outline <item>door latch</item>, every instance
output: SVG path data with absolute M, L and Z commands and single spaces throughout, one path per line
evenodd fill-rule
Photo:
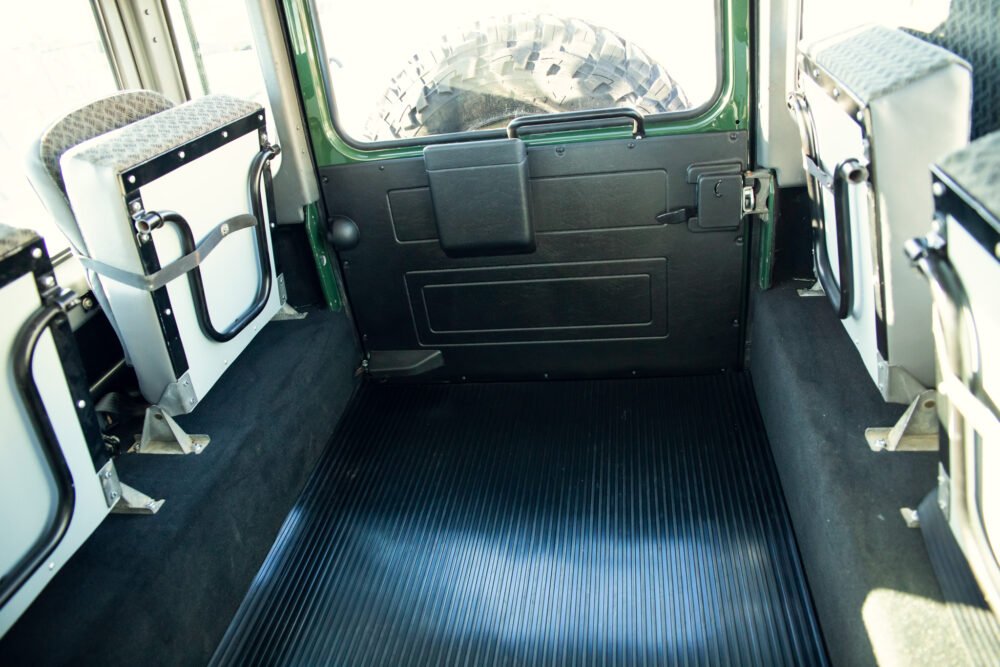
M 764 170 L 745 172 L 743 176 L 742 201 L 742 213 L 744 217 L 750 215 L 765 215 L 769 213 L 769 196 L 773 187 L 773 176 L 772 172 Z

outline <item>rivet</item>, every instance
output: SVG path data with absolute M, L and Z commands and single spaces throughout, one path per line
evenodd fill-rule
M 78 408 L 82 409 L 86 407 L 86 401 L 82 399 L 79 399 L 76 404 Z
M 832 95 L 835 99 L 840 97 L 840 92 L 838 88 L 834 88 L 832 91 Z
M 169 316 L 172 314 L 172 310 L 169 308 L 168 308 L 164 310 L 164 314 L 167 316 Z
M 224 138 L 228 138 L 229 134 L 228 131 L 222 131 L 222 137 Z
M 136 182 L 136 178 L 134 175 L 130 175 L 127 179 L 130 184 L 134 184 Z
M 41 281 L 43 285 L 47 287 L 51 287 L 55 285 L 55 279 L 51 276 L 45 276 Z
M 820 74 L 820 73 L 818 69 L 813 69 L 812 72 L 812 77 L 818 79 Z
M 933 194 L 937 197 L 942 197 L 945 193 L 945 189 L 944 185 L 940 182 L 934 182 L 932 186 L 932 190 Z
M 43 253 L 41 249 L 37 247 L 31 251 L 31 257 L 37 259 L 41 258 Z
M 55 563 L 53 562 L 49 562 L 48 567 L 49 570 L 54 570 L 55 566 Z
M 264 144 L 266 144 L 268 140 L 266 133 L 261 133 L 260 137 L 260 141 Z
M 265 120 L 264 119 L 263 113 L 258 115 L 258 120 L 261 121 Z
M 178 153 L 178 157 L 181 159 L 185 159 L 186 155 L 185 151 L 181 151 Z

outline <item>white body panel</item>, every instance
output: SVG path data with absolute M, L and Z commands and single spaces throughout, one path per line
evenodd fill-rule
M 3 351 L 6 365 L 0 392 L 0 421 L 3 425 L 3 441 L 0 452 L 0 572 L 8 572 L 40 535 L 55 510 L 55 485 L 14 382 L 11 349 L 20 327 L 41 304 L 30 272 L 0 290 L 0 309 L 4 314 L 0 326 L 0 347 Z M 33 368 L 35 380 L 73 478 L 76 496 L 73 514 L 65 536 L 45 565 L 31 576 L 8 603 L 0 611 L 0 637 L 6 632 L 71 556 L 99 525 L 109 511 L 77 414 L 51 334 L 46 331 L 38 344 Z
M 146 401 L 159 404 L 172 415 L 191 411 L 259 331 L 281 307 L 265 203 L 265 226 L 272 279 L 268 303 L 254 321 L 230 341 L 219 343 L 205 336 L 199 327 L 187 275 L 179 277 L 166 285 L 172 312 L 189 366 L 182 380 L 174 371 L 150 293 L 101 277 Z M 257 131 L 251 131 L 141 186 L 139 192 L 145 211 L 174 210 L 187 220 L 197 242 L 221 222 L 240 214 L 252 213 L 248 185 L 250 165 L 260 149 Z M 121 169 L 87 158 L 96 143 L 117 140 L 112 132 L 71 149 L 61 161 L 68 194 L 82 235 L 93 259 L 120 269 L 143 274 L 131 220 L 121 183 Z M 260 279 L 254 229 L 243 229 L 225 237 L 200 266 L 213 327 L 222 331 L 252 306 Z M 161 267 L 182 256 L 180 237 L 169 223 L 151 234 Z M 165 398 L 165 392 L 180 381 L 186 382 L 183 400 Z M 170 149 L 175 155 L 183 145 Z
M 836 72 L 823 72 L 838 89 L 838 100 L 806 74 L 801 76 L 800 87 L 812 109 L 820 167 L 830 175 L 843 160 L 854 158 L 869 167 L 869 182 L 852 188 L 851 225 L 854 294 L 848 318 L 841 321 L 861 355 L 868 372 L 887 401 L 909 403 L 922 388 L 934 385 L 934 358 L 930 319 L 930 297 L 923 279 L 912 270 L 903 252 L 904 242 L 925 232 L 934 212 L 929 166 L 941 157 L 967 144 L 970 124 L 971 76 L 968 67 L 957 59 L 942 58 L 924 71 L 895 71 L 893 62 L 884 64 L 888 81 L 870 75 L 865 68 L 882 69 L 879 59 L 907 58 L 908 41 L 895 41 L 882 52 L 869 47 L 856 53 L 856 61 L 866 67 L 846 68 L 839 79 Z M 836 275 L 836 208 L 831 190 L 823 189 L 827 243 Z M 918 42 L 913 60 L 918 64 L 929 59 L 926 49 L 937 49 L 907 36 L 908 40 Z M 857 117 L 849 116 L 842 105 L 846 93 L 861 105 Z M 884 329 L 886 359 L 879 349 L 879 328 Z M 817 62 L 821 62 L 829 43 L 817 45 Z M 892 30 L 877 29 L 875 35 L 898 37 Z M 866 99 L 865 91 L 877 90 Z M 882 301 L 881 323 L 878 305 Z M 865 80 L 850 80 L 853 75 Z

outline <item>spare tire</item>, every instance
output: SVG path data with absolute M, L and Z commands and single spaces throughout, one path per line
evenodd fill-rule
M 441 44 L 428 53 L 414 55 L 400 74 L 395 76 L 366 126 L 369 141 L 380 141 L 501 127 L 517 115 L 629 106 L 647 114 L 684 110 L 689 107 L 686 96 L 664 68 L 638 47 L 609 30 L 577 19 L 564 19 L 549 15 L 532 16 L 516 15 L 478 21 L 473 28 L 443 37 Z

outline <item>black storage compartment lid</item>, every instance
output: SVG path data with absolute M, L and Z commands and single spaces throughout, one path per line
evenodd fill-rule
M 446 255 L 458 257 L 528 253 L 534 250 L 534 235 L 530 212 L 527 153 L 523 142 L 517 138 L 430 146 L 424 148 L 425 167 L 427 171 L 440 243 Z
M 525 144 L 520 139 L 501 139 L 495 140 L 427 146 L 424 150 L 425 167 L 429 171 L 474 167 L 505 165 L 515 165 L 525 160 L 527 156 Z

